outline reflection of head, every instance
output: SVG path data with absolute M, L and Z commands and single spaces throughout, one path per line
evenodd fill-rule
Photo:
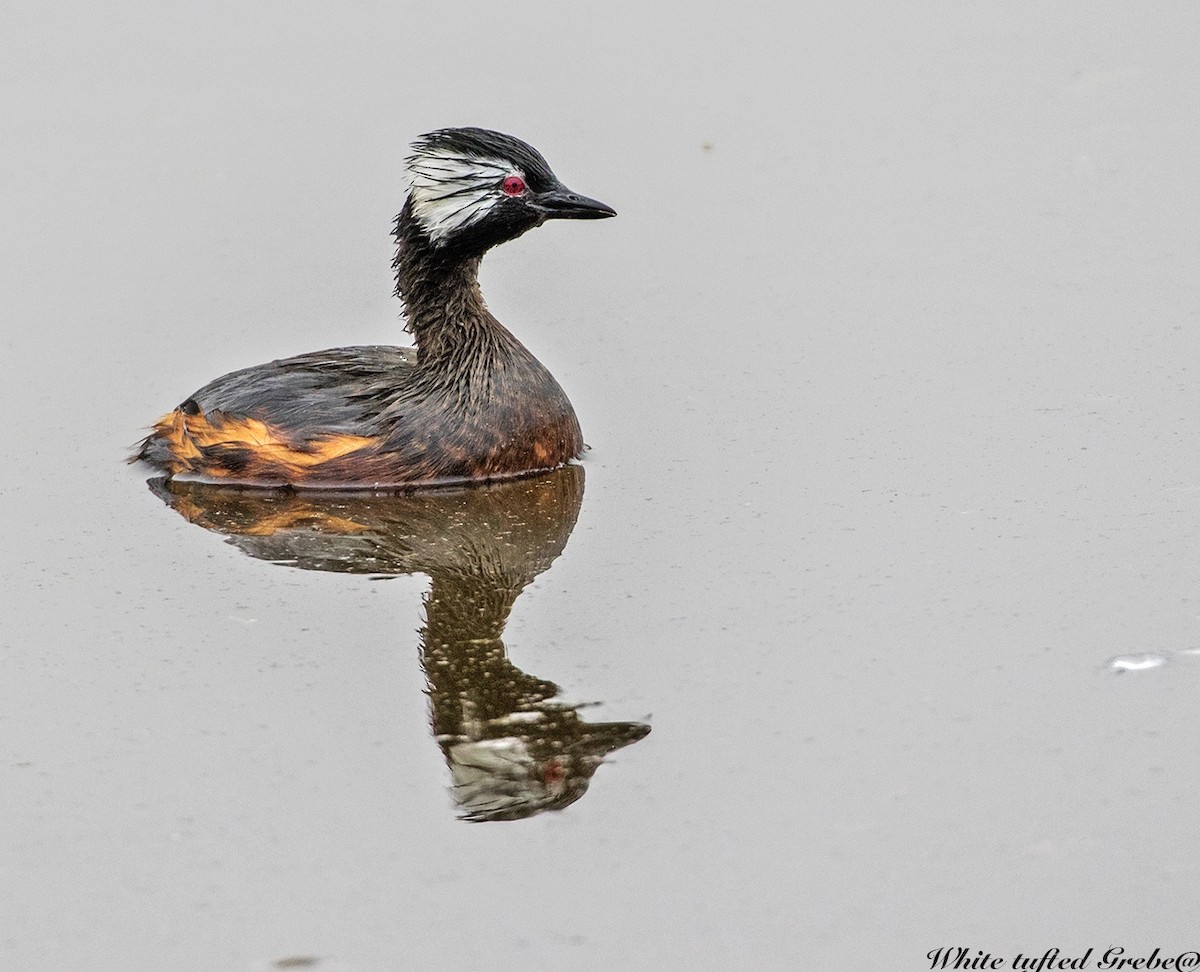
M 521 671 L 509 661 L 502 637 L 512 605 L 525 586 L 561 554 L 577 518 L 583 491 L 583 469 L 569 466 L 547 475 L 489 486 L 398 495 L 371 495 L 325 492 L 288 493 L 262 489 L 240 490 L 198 484 L 152 481 L 152 490 L 187 519 L 223 535 L 250 556 L 304 569 L 382 575 L 422 572 L 432 576 L 421 639 L 432 727 L 452 774 L 454 799 L 468 820 L 512 820 L 566 807 L 582 796 L 606 754 L 644 738 L 650 727 L 640 723 L 586 723 L 573 707 L 557 700 L 558 686 Z
M 637 741 L 649 733 L 650 727 L 639 723 L 586 724 L 586 733 L 576 743 L 572 751 L 559 751 L 538 757 L 535 751 L 547 749 L 546 738 L 527 734 L 441 744 L 453 777 L 453 796 L 463 811 L 463 818 L 473 821 L 513 820 L 528 817 L 547 810 L 560 810 L 579 799 L 586 791 L 592 775 L 609 752 Z
M 588 723 L 580 718 L 575 707 L 558 700 L 559 686 L 521 671 L 509 661 L 500 636 L 514 596 L 497 600 L 495 585 L 464 577 L 447 597 L 443 579 L 438 577 L 426 602 L 427 622 L 421 633 L 433 731 L 442 749 L 454 781 L 453 796 L 469 820 L 515 819 L 566 806 L 581 797 L 606 754 L 645 737 L 650 727 L 640 723 Z

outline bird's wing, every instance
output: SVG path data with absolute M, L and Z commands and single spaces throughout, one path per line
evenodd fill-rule
M 376 423 L 384 402 L 407 383 L 416 359 L 415 349 L 390 346 L 358 346 L 308 353 L 233 372 L 217 379 L 200 389 L 179 407 L 184 414 L 203 415 L 212 413 L 256 419 L 297 440 L 332 434 L 379 435 Z

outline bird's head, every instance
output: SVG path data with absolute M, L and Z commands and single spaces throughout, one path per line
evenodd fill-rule
M 406 211 L 435 249 L 470 257 L 520 235 L 552 218 L 593 219 L 617 215 L 610 206 L 572 191 L 562 184 L 536 149 L 515 137 L 479 128 L 451 128 L 427 134 L 414 143 L 408 162 L 411 184 Z

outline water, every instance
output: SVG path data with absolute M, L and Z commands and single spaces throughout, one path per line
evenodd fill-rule
M 6 10 L 2 195 L 4 475 L 0 707 L 0 967 L 26 970 L 472 967 L 921 969 L 939 946 L 1008 953 L 1194 947 L 1196 678 L 1197 611 L 1195 553 L 1200 536 L 1197 110 L 1193 8 L 1023 4 L 994 9 L 870 6 L 500 9 L 489 5 L 154 9 L 115 3 Z M 365 574 L 326 569 L 355 559 L 297 543 L 333 522 L 329 511 L 283 511 L 293 544 L 281 553 L 246 530 L 262 515 L 195 496 L 198 514 L 180 516 L 119 460 L 152 420 L 210 378 L 237 367 L 321 347 L 400 341 L 387 231 L 401 194 L 400 158 L 415 134 L 450 124 L 489 124 L 537 144 L 566 183 L 617 208 L 618 220 L 547 226 L 487 257 L 482 282 L 492 310 L 547 364 L 573 400 L 592 452 L 548 520 L 522 516 L 514 498 L 485 515 L 544 524 L 511 550 L 476 531 L 506 593 L 460 587 L 441 603 L 491 606 L 487 631 L 430 651 L 431 563 L 438 551 L 464 551 L 441 513 L 406 511 L 398 533 L 379 526 Z M 509 707 L 448 713 L 429 669 L 439 650 L 538 689 Z M 553 721 L 596 746 L 557 765 L 530 733 Z M 1112 678 L 1110 658 L 1154 654 L 1172 663 Z M 517 820 L 463 820 L 483 804 L 542 810 Z M 426 538 L 404 559 L 390 540 Z M 459 531 L 482 521 L 450 506 Z

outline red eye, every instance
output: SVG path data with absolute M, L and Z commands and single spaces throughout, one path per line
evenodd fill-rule
M 523 194 L 526 190 L 526 185 L 524 181 L 520 176 L 512 175 L 505 178 L 502 184 L 502 188 L 504 193 L 510 196 L 518 196 Z

